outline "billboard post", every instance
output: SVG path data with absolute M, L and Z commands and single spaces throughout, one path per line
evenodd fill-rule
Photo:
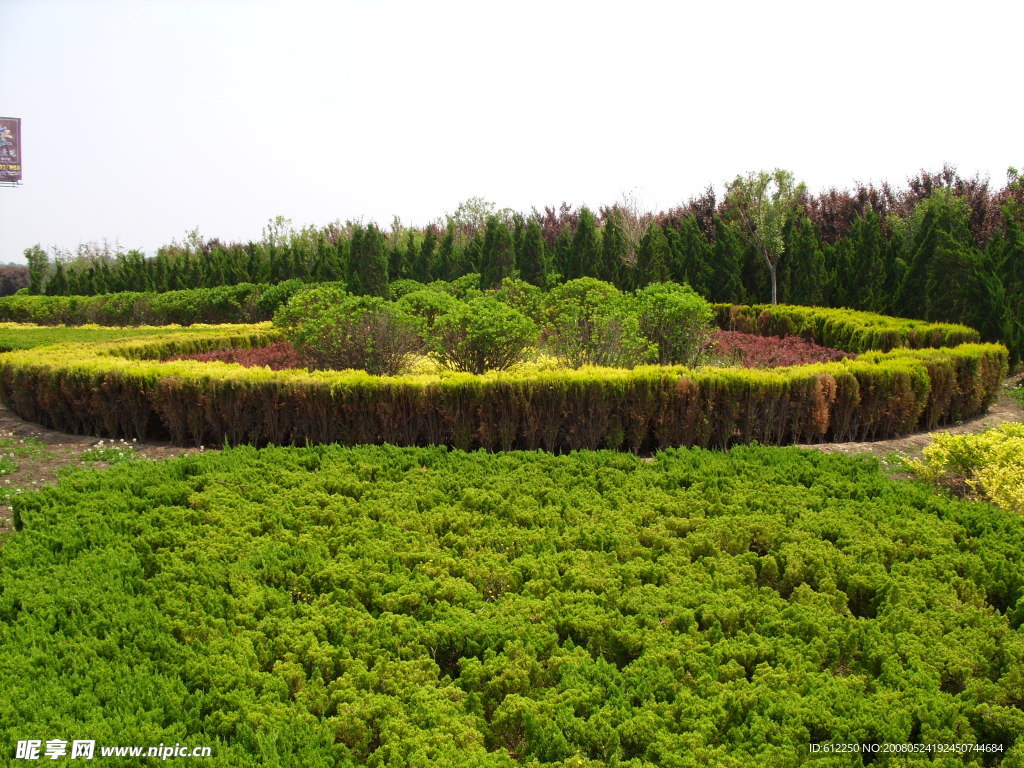
M 22 179 L 21 124 L 21 118 L 14 118 L 0 117 L 0 185 L 13 186 L 20 184 Z

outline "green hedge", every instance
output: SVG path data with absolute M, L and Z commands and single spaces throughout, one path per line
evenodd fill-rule
M 264 345 L 275 336 L 268 326 L 237 326 L 228 329 L 119 342 L 54 346 L 8 353 L 0 357 L 0 397 L 21 417 L 64 431 L 118 437 L 166 436 L 178 443 L 284 444 L 325 443 L 445 444 L 460 448 L 573 450 L 603 448 L 644 451 L 671 446 L 724 447 L 754 441 L 766 444 L 883 439 L 981 414 L 995 398 L 1007 368 L 1007 348 L 997 344 L 965 344 L 952 349 L 890 351 L 835 363 L 771 370 L 664 367 L 647 366 L 631 370 L 591 368 L 520 375 L 507 373 L 374 377 L 362 372 L 249 369 L 221 363 L 156 362 L 152 359 L 219 347 Z
M 752 305 L 714 304 L 717 325 L 723 329 L 769 336 L 795 335 L 825 346 L 853 353 L 861 353 L 873 350 L 889 351 L 895 348 L 925 348 L 946 347 L 981 341 L 978 332 L 964 325 L 930 322 L 893 317 L 855 310 L 768 304 Z
M 18 295 L 0 298 L 0 321 L 54 325 L 77 325 L 93 323 L 101 325 L 115 326 L 258 322 L 270 319 L 277 308 L 306 284 L 296 279 L 274 285 L 243 283 L 229 286 L 161 292 L 126 292 L 89 296 L 52 296 Z

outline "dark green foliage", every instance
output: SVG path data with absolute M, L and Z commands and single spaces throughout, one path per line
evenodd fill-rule
M 670 280 L 669 267 L 671 256 L 668 242 L 662 229 L 655 223 L 651 221 L 644 236 L 641 240 L 637 255 L 637 287 L 653 283 L 661 283 Z
M 503 370 L 518 362 L 537 341 L 538 331 L 536 324 L 521 312 L 489 296 L 479 296 L 454 306 L 435 320 L 432 334 L 433 354 L 441 364 L 454 370 L 477 374 L 492 370 Z
M 430 281 L 432 276 L 438 242 L 437 232 L 435 226 L 428 226 L 425 231 L 424 237 L 412 263 L 412 278 L 425 284 Z
M 586 365 L 631 368 L 650 360 L 656 355 L 656 348 L 650 339 L 644 338 L 640 329 L 638 306 L 632 299 L 610 284 L 593 278 L 580 278 L 555 287 L 548 294 L 545 314 L 550 332 L 547 343 L 553 354 L 564 360 L 567 365 L 576 368 Z
M 374 223 L 353 235 L 352 250 L 350 257 L 349 272 L 351 276 L 351 286 L 353 293 L 374 296 L 387 297 L 389 276 L 388 249 L 384 235 Z
M 887 302 L 884 292 L 885 274 L 884 258 L 886 246 L 885 237 L 878 214 L 871 209 L 865 217 L 857 219 L 852 226 L 850 235 L 853 245 L 851 269 L 845 280 L 850 289 L 850 306 L 869 311 L 883 311 Z
M 628 264 L 629 246 L 626 233 L 620 223 L 620 214 L 614 209 L 605 218 L 602 234 L 601 267 L 599 271 L 589 275 L 613 284 L 621 288 L 627 288 L 625 277 L 635 268 L 635 264 Z
M 586 206 L 580 209 L 577 223 L 569 248 L 568 258 L 563 276 L 566 279 L 573 279 L 602 272 L 602 256 L 601 241 L 598 230 L 596 217 Z
M 713 252 L 713 272 L 711 297 L 718 302 L 742 303 L 745 298 L 745 291 L 741 278 L 745 249 L 736 228 L 720 218 L 715 219 L 715 242 Z
M 412 355 L 423 345 L 420 336 L 422 325 L 415 317 L 404 312 L 401 306 L 378 297 L 350 296 L 327 308 L 320 308 L 301 317 L 296 325 L 282 327 L 286 338 L 314 367 L 335 370 L 354 369 L 363 370 L 372 375 L 393 376 L 404 372 L 410 363 Z
M 549 285 L 550 260 L 544 242 L 539 222 L 535 219 L 531 219 L 523 234 L 518 260 L 520 275 L 522 279 L 546 291 Z
M 678 265 L 677 272 L 672 276 L 675 282 L 688 284 L 701 296 L 710 296 L 714 273 L 713 260 L 713 247 L 700 227 L 695 215 L 690 215 L 683 219 L 672 243 L 675 254 L 674 262 Z
M 460 275 L 458 262 L 455 251 L 455 233 L 454 226 L 449 224 L 438 248 L 436 260 L 432 274 L 437 279 L 450 282 L 456 279 Z
M 216 768 L 412 766 L 677 768 L 862 764 L 860 756 L 812 757 L 810 743 L 995 743 L 1002 752 L 884 758 L 878 764 L 904 766 L 1014 765 L 1021 760 L 1024 520 L 986 505 L 952 500 L 916 484 L 888 480 L 873 461 L 787 449 L 741 448 L 726 454 L 683 450 L 658 453 L 652 463 L 614 453 L 488 455 L 421 449 L 325 447 L 231 451 L 68 474 L 59 486 L 16 500 L 14 532 L 0 551 L 0 733 L 11 749 L 18 739 L 87 737 L 101 744 L 211 744 Z
M 668 283 L 654 283 L 638 292 L 637 299 L 640 332 L 657 346 L 657 364 L 695 366 L 701 356 L 708 348 L 715 313 L 711 305 L 688 286 Z
M 480 266 L 481 282 L 480 287 L 484 290 L 497 287 L 501 281 L 514 275 L 515 269 L 515 251 L 512 234 L 505 222 L 493 215 L 487 222 Z
M 825 263 L 820 241 L 812 223 L 806 216 L 798 216 L 790 219 L 784 232 L 786 257 L 780 267 L 780 298 L 784 303 L 804 305 L 821 305 L 823 297 L 823 289 L 827 285 Z M 701 295 L 712 296 L 710 292 Z

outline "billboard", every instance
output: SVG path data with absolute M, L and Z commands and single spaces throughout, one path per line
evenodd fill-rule
M 16 183 L 22 181 L 21 133 L 21 118 L 12 118 L 0 117 L 0 183 Z

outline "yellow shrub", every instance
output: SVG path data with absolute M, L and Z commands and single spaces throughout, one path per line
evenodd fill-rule
M 986 432 L 974 435 L 953 435 L 946 433 L 936 435 L 933 443 L 923 450 L 923 460 L 912 460 L 907 463 L 920 477 L 931 482 L 962 480 L 974 491 L 982 493 L 998 506 L 1009 511 L 1024 512 L 1024 423 L 1008 422 Z

